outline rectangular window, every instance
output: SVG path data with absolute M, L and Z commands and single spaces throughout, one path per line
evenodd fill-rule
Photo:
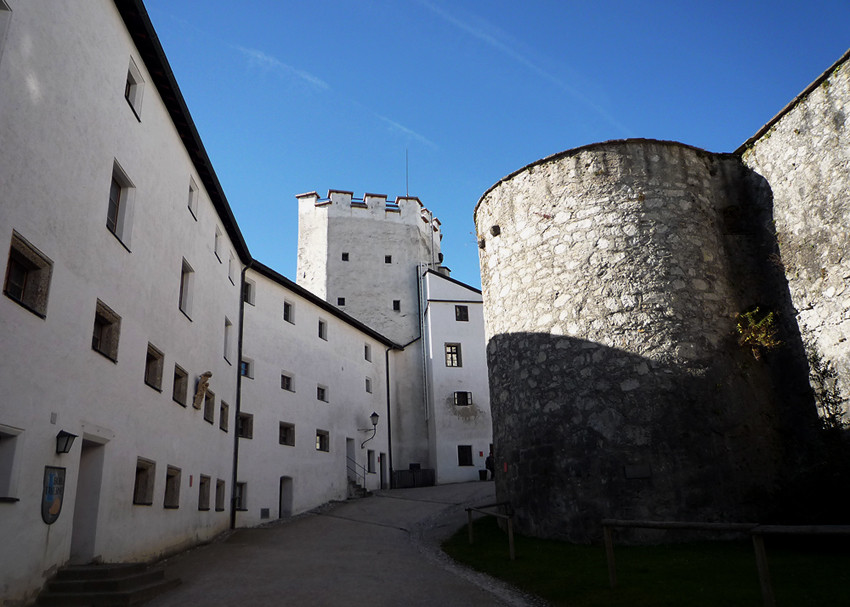
M 390 255 L 385 255 L 385 263 L 387 264 L 391 264 L 392 262 L 392 256 Z
M 224 327 L 224 346 L 223 355 L 225 360 L 230 363 L 232 357 L 233 343 L 233 326 L 230 320 L 225 316 Z
M 210 497 L 211 481 L 210 476 L 200 475 L 199 480 L 199 491 L 198 510 L 203 511 L 208 511 L 210 508 Z
M 188 373 L 182 368 L 179 365 L 175 364 L 174 371 L 172 396 L 174 401 L 185 407 L 187 403 L 188 379 Z
M 281 373 L 281 388 L 290 392 L 294 392 L 294 388 L 293 377 L 291 374 L 285 373 Z
M 454 404 L 457 406 L 469 406 L 473 404 L 472 397 L 472 393 L 463 391 L 455 391 L 454 394 Z
M 133 505 L 152 505 L 155 471 L 155 462 L 138 457 L 135 476 L 133 500 Z
M 318 337 L 324 340 L 328 340 L 327 333 L 327 323 L 322 320 L 318 320 Z
M 10 426 L 4 425 L 0 425 L 0 498 L 7 498 L 14 499 L 17 490 L 16 483 L 16 464 L 20 457 L 16 458 L 16 453 L 18 446 L 17 436 L 24 430 Z
M 238 437 L 248 439 L 253 439 L 253 415 L 245 413 L 239 413 L 236 422 L 236 432 Z
M 401 307 L 401 303 L 400 300 L 393 300 L 392 305 L 394 311 L 400 311 Z
M 236 284 L 239 271 L 237 261 L 232 251 L 229 255 L 228 270 L 228 275 L 230 282 L 234 285 Z
M 340 306 L 345 306 L 345 298 L 343 297 L 338 297 L 337 300 L 337 305 Z
M 368 344 L 364 344 L 364 359 L 371 362 L 372 358 L 371 350 L 371 346 Z
M 329 432 L 322 430 L 316 429 L 316 450 L 325 452 L 329 452 Z
M 288 423 L 280 422 L 279 429 L 279 444 L 290 446 L 295 446 L 295 425 Z
M 349 261 L 349 253 L 347 252 L 342 252 L 341 257 L 342 261 L 346 261 L 345 262 Z
M 367 473 L 376 473 L 376 459 L 374 450 L 367 450 Z
M 190 179 L 188 193 L 188 208 L 193 218 L 197 221 L 198 199 L 198 187 L 193 179 L 190 175 Z
M 117 362 L 117 356 L 119 340 L 121 319 L 118 315 L 102 302 L 98 298 L 97 302 L 95 318 L 92 337 L 92 348 L 96 351 L 102 354 L 114 362 Z
M 458 466 L 473 466 L 472 446 L 468 445 L 458 445 L 457 449 L 458 451 Z
M 224 510 L 225 506 L 225 494 L 226 486 L 225 481 L 221 479 L 217 479 L 216 483 L 215 502 L 215 511 L 219 512 Z
M 194 271 L 184 257 L 182 261 L 179 295 L 179 308 L 187 317 L 191 318 L 193 294 L 194 275 Z
M 124 96 L 136 116 L 140 121 L 141 106 L 144 81 L 138 68 L 132 58 L 130 59 L 125 85 Z
M 372 393 L 372 382 L 371 378 L 367 377 L 366 379 L 365 377 L 365 384 L 366 392 L 368 393 Z
M 285 321 L 294 324 L 294 307 L 292 303 L 285 301 L 284 302 L 283 317 Z
M 134 186 L 118 163 L 114 161 L 109 191 L 106 226 L 129 250 L 133 210 L 133 205 L 135 190 Z
M 210 423 L 210 424 L 214 424 L 215 405 L 215 394 L 211 390 L 207 390 L 204 399 L 204 403 L 203 414 L 204 420 Z
M 224 245 L 223 240 L 223 234 L 220 228 L 217 226 L 215 227 L 214 246 L 214 252 L 216 257 L 220 263 L 222 262 L 223 248 Z
M 445 343 L 445 359 L 447 367 L 462 367 L 461 350 L 461 345 L 458 343 Z
M 244 302 L 250 305 L 255 305 L 255 285 L 252 281 L 245 280 L 242 291 L 242 297 Z
M 219 426 L 222 431 L 227 432 L 229 427 L 229 406 L 226 402 L 222 401 L 220 405 L 219 420 Z
M 10 247 L 4 286 L 4 294 L 27 309 L 41 317 L 45 318 L 50 283 L 52 272 L 52 261 L 31 245 L 22 237 L 18 233 L 13 231 Z
M 173 509 L 179 508 L 179 501 L 181 477 L 181 469 L 168 465 L 166 473 L 166 480 L 164 502 L 163 504 L 164 508 Z
M 236 510 L 244 511 L 247 510 L 247 484 L 243 482 L 237 482 L 235 486 L 234 498 L 235 506 Z
M 455 305 L 455 311 L 456 321 L 465 322 L 469 320 L 468 311 L 468 306 L 464 305 Z
M 161 392 L 164 359 L 164 354 L 149 342 L 146 357 L 144 381 L 147 385 Z
M 244 377 L 250 379 L 254 379 L 254 367 L 253 360 L 247 358 L 243 358 L 240 363 L 240 374 Z
M 324 402 L 328 402 L 328 391 L 327 387 L 322 385 L 317 385 L 317 399 Z

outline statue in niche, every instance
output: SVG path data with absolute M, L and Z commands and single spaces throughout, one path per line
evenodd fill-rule
M 208 371 L 199 376 L 193 402 L 193 407 L 199 410 L 203 401 L 209 386 L 209 381 L 212 376 L 212 372 Z

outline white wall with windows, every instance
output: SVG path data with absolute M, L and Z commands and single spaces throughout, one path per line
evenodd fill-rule
M 216 227 L 233 221 L 218 212 L 145 63 L 113 1 L 101 0 L 76 4 L 58 20 L 52 2 L 7 1 L 0 64 L 0 259 L 4 270 L 4 295 L 0 297 L 0 394 L 0 535 L 6 548 L 0 551 L 0 597 L 28 599 L 55 567 L 70 562 L 148 560 L 210 538 L 228 528 L 228 512 L 215 507 L 216 486 L 220 479 L 227 504 L 231 485 L 233 433 L 220 428 L 220 404 L 236 402 L 236 372 L 223 356 L 225 318 L 238 319 L 240 293 L 214 252 Z M 40 514 L 46 465 L 65 469 L 64 495 L 58 518 L 48 526 Z M 249 256 L 234 224 L 221 235 L 220 246 L 245 262 Z M 211 409 L 192 406 L 196 380 L 207 371 L 214 402 Z M 61 431 L 78 435 L 69 453 L 56 454 L 56 435 Z M 203 486 L 211 489 L 213 507 L 201 507 Z M 185 267 L 191 268 L 191 280 L 182 280 Z
M 393 343 L 374 332 L 368 332 L 333 307 L 257 262 L 245 276 L 255 284 L 254 303 L 245 305 L 243 325 L 243 356 L 252 359 L 252 377 L 242 376 L 241 412 L 254 416 L 252 438 L 240 438 L 238 480 L 246 484 L 246 499 L 237 515 L 237 525 L 248 526 L 304 511 L 327 501 L 345 499 L 348 494 L 348 477 L 371 491 L 377 488 L 389 481 L 385 352 Z M 383 468 L 377 464 L 370 473 L 368 450 L 384 455 Z M 370 414 L 379 414 L 376 435 L 362 447 L 363 442 L 373 435 Z M 285 303 L 289 305 L 288 321 L 284 316 Z M 324 336 L 319 335 L 320 320 Z
M 424 277 L 426 306 L 425 317 L 427 360 L 427 372 L 429 380 L 429 433 L 436 471 L 436 479 L 438 484 L 476 480 L 482 470 L 492 442 L 492 421 L 490 409 L 482 297 L 480 291 L 436 272 L 428 271 Z

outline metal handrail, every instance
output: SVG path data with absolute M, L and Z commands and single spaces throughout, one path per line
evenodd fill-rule
M 347 455 L 347 471 L 353 472 L 355 482 L 359 484 L 365 489 L 366 487 L 366 475 L 368 471 L 365 466 L 362 465 L 352 458 Z

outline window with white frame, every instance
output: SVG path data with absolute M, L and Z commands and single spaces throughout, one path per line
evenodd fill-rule
M 317 451 L 329 452 L 329 448 L 330 444 L 329 439 L 329 432 L 324 430 L 316 429 L 316 441 L 315 445 Z
M 115 363 L 117 358 L 120 331 L 121 317 L 117 315 L 114 311 L 98 299 L 96 306 L 96 311 L 93 329 L 92 340 L 92 349 L 107 357 Z
M 455 406 L 469 406 L 473 404 L 472 396 L 472 392 L 462 391 L 455 391 L 454 394 L 454 402 Z
M 133 500 L 133 505 L 152 505 L 153 494 L 156 464 L 153 461 L 142 458 L 137 458 L 137 462 L 135 476 Z
M 210 507 L 211 480 L 209 476 L 203 475 L 199 475 L 199 489 L 198 510 L 203 511 L 208 511 Z
M 194 270 L 184 257 L 181 266 L 181 273 L 179 295 L 179 308 L 187 317 L 191 318 L 193 297 L 194 277 Z
M 136 116 L 140 121 L 142 97 L 144 87 L 144 82 L 141 73 L 132 57 L 131 56 L 126 78 L 124 96 Z
M 162 378 L 164 362 L 164 354 L 152 344 L 149 343 L 147 348 L 144 379 L 145 383 L 156 390 L 161 391 L 162 383 Z
M 45 256 L 15 231 L 13 231 L 11 240 L 4 284 L 4 294 L 30 311 L 43 318 L 46 316 L 47 303 L 52 271 L 52 261 Z
M 250 379 L 254 379 L 254 361 L 251 359 L 243 357 L 240 363 L 240 374 L 244 377 Z
M 109 191 L 106 224 L 109 231 L 129 250 L 133 212 L 133 206 L 135 194 L 135 188 L 132 182 L 116 160 L 114 161 Z
M 462 367 L 461 348 L 461 344 L 457 343 L 445 343 L 445 361 L 446 367 Z

